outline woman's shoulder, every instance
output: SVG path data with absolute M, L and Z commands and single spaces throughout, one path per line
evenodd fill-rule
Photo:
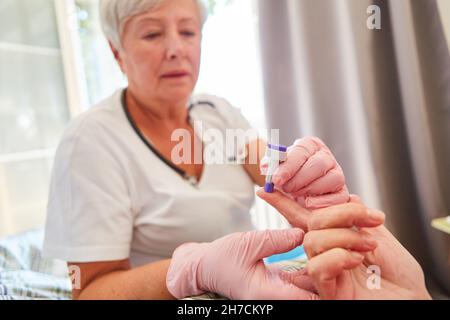
M 123 111 L 120 106 L 121 91 L 118 91 L 111 96 L 101 101 L 69 122 L 63 134 L 59 145 L 59 149 L 64 147 L 74 149 L 76 145 L 83 146 L 93 145 L 99 146 L 104 144 L 106 139 L 111 139 L 112 135 L 113 134 L 120 130 L 121 124 L 123 122 Z
M 88 134 L 96 132 L 102 127 L 106 128 L 117 127 L 117 122 L 123 122 L 123 112 L 120 106 L 121 91 L 117 91 L 117 92 L 94 105 L 69 122 L 63 135 L 63 139 L 70 137 L 77 136 L 81 134 Z

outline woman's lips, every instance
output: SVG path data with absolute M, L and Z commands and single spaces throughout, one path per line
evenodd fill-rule
M 176 73 L 171 73 L 163 75 L 162 74 L 162 78 L 174 78 L 172 79 L 182 78 L 187 76 L 190 74 L 183 72 L 178 72 Z

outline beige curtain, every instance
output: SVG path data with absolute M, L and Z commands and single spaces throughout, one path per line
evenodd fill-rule
M 439 10 L 445 33 L 447 42 L 450 51 L 450 1 L 446 0 L 437 0 Z
M 268 126 L 281 129 L 281 141 L 289 145 L 297 136 L 314 135 L 321 137 L 332 149 L 345 170 L 351 192 L 361 195 L 368 205 L 383 209 L 387 214 L 388 226 L 424 267 L 429 285 L 437 292 L 450 294 L 449 237 L 429 227 L 433 218 L 450 214 L 450 58 L 436 0 L 259 0 L 260 35 Z M 368 7 L 375 4 L 381 8 L 381 30 L 367 29 Z

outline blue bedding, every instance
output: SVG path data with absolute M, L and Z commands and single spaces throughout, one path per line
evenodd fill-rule
M 71 299 L 71 283 L 68 274 L 66 263 L 61 261 L 43 258 L 41 254 L 44 233 L 43 229 L 38 229 L 0 240 L 0 300 L 36 300 L 49 299 L 66 300 Z

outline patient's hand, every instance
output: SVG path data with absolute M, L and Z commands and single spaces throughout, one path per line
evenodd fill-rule
M 304 240 L 304 246 L 310 260 L 307 266 L 307 271 L 321 299 L 429 299 L 430 297 L 425 286 L 423 271 L 418 263 L 387 229 L 383 226 L 384 220 L 384 214 L 379 211 L 366 208 L 357 197 L 352 196 L 350 203 L 309 212 L 281 193 L 269 194 L 261 192 L 257 194 L 282 213 L 294 227 L 300 227 L 308 231 Z M 371 271 L 380 271 L 379 278 Z M 304 277 L 304 273 L 298 275 Z
M 273 181 L 276 187 L 291 196 L 304 207 L 310 209 L 316 209 L 349 202 L 349 194 L 346 186 L 344 173 L 329 148 L 318 138 L 305 138 L 297 140 L 294 145 L 289 148 L 286 162 L 282 163 L 275 172 L 273 177 Z

